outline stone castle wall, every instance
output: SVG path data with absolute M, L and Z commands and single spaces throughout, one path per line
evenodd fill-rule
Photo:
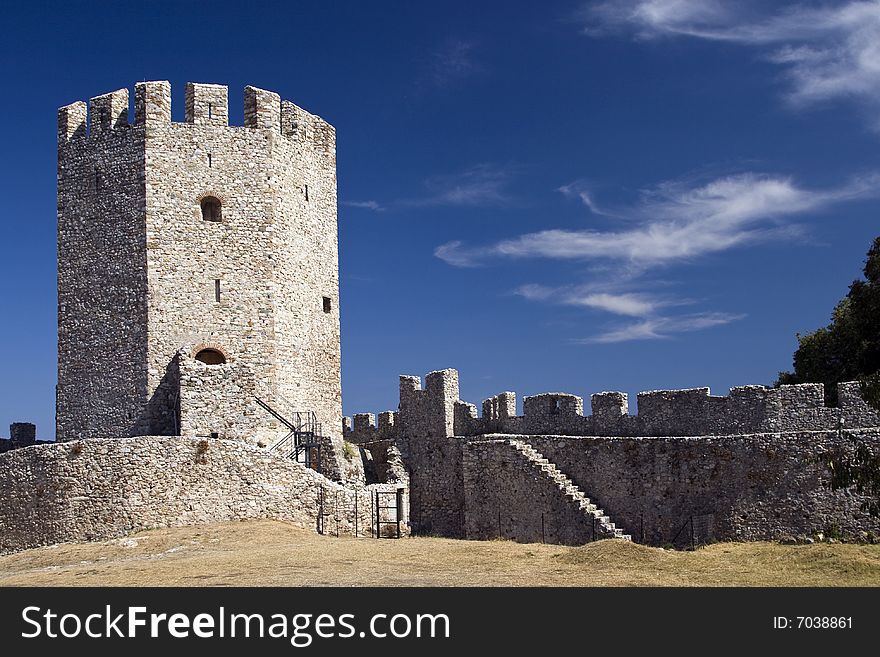
M 135 122 L 128 122 L 128 90 L 121 90 L 91 100 L 88 122 L 84 102 L 59 110 L 59 340 L 58 437 L 63 440 L 89 437 L 179 433 L 187 414 L 186 428 L 270 443 L 285 434 L 266 411 L 249 412 L 256 395 L 283 413 L 314 410 L 328 439 L 325 460 L 334 461 L 330 470 L 341 472 L 341 401 L 335 151 L 335 131 L 327 122 L 266 90 L 245 88 L 245 126 L 228 126 L 228 89 L 221 85 L 189 84 L 186 90 L 184 123 L 171 121 L 171 88 L 168 82 L 145 82 L 135 85 Z M 223 376 L 221 389 L 180 389 L 180 354 L 190 358 L 205 347 L 220 350 L 241 376 Z M 204 221 L 199 203 L 208 196 L 221 201 L 221 221 Z M 190 413 L 180 404 L 196 404 Z
M 614 528 L 606 517 L 551 464 L 517 439 L 490 439 L 466 442 L 463 454 L 464 536 L 469 539 L 511 539 L 520 542 L 541 542 L 571 545 L 579 545 L 604 538 L 628 538 Z
M 671 544 L 691 516 L 696 519 L 698 540 L 773 540 L 794 537 L 807 537 L 820 532 L 858 539 L 863 531 L 880 532 L 880 518 L 872 518 L 859 507 L 868 498 L 847 490 L 830 491 L 830 470 L 819 457 L 836 447 L 851 451 L 857 440 L 873 446 L 874 451 L 880 454 L 880 429 L 802 432 L 723 436 L 660 438 L 539 436 L 518 436 L 550 460 L 637 542 L 653 545 Z M 529 508 L 530 500 L 518 500 L 520 507 Z
M 150 296 L 148 319 L 149 393 L 155 400 L 150 433 L 173 434 L 173 406 L 162 401 L 173 397 L 177 383 L 167 370 L 180 349 L 191 357 L 204 347 L 216 348 L 226 355 L 228 365 L 242 364 L 265 383 L 265 390 L 242 389 L 244 395 L 265 394 L 276 386 L 278 365 L 275 351 L 273 303 L 277 249 L 273 242 L 275 196 L 268 190 L 273 165 L 271 138 L 266 131 L 227 126 L 226 88 L 218 85 L 187 85 L 186 122 L 171 122 L 170 84 L 159 82 L 143 83 L 145 98 L 167 98 L 164 115 L 154 114 L 147 119 L 145 156 L 147 249 L 146 258 Z M 204 388 L 204 403 L 215 405 L 215 431 L 224 436 L 230 416 L 237 416 L 238 399 L 222 396 L 217 389 Z M 204 221 L 199 202 L 208 195 L 221 201 L 221 221 Z M 236 429 L 235 434 L 249 433 L 255 440 L 264 438 L 259 416 L 247 416 L 248 423 Z M 216 295 L 219 280 L 219 302 Z
M 336 156 L 336 135 L 333 126 L 290 102 L 281 101 L 279 117 L 272 116 L 273 131 L 279 125 L 283 139 L 276 139 L 274 150 L 274 181 L 277 186 L 276 232 L 284 239 L 278 256 L 277 291 L 275 333 L 277 357 L 284 366 L 278 371 L 278 393 L 298 410 L 314 410 L 326 436 L 332 438 L 336 451 L 341 445 L 342 419 L 338 250 Z M 267 99 L 269 107 L 276 107 L 278 96 Z
M 483 403 L 483 417 L 477 417 L 476 407 L 458 399 L 458 373 L 452 369 L 428 374 L 424 391 L 417 377 L 401 377 L 399 411 L 383 413 L 376 427 L 370 414 L 357 414 L 353 426 L 346 421 L 346 438 L 367 445 L 374 441 L 397 444 L 410 477 L 412 532 L 458 537 L 470 535 L 489 536 L 500 521 L 514 535 L 535 537 L 538 507 L 528 469 L 511 467 L 511 454 L 501 443 L 509 439 L 527 442 L 635 539 L 659 546 L 671 542 L 685 523 L 692 520 L 705 540 L 758 540 L 833 531 L 852 538 L 865 531 L 879 532 L 880 524 L 859 508 L 865 500 L 850 490 L 832 492 L 828 486 L 830 471 L 817 457 L 833 447 L 851 451 L 858 442 L 880 452 L 880 415 L 862 400 L 857 382 L 839 385 L 839 408 L 824 407 L 822 385 L 784 386 L 778 389 L 755 387 L 732 389 L 730 397 L 710 397 L 707 389 L 650 392 L 639 395 L 639 415 L 626 415 L 626 397 L 622 392 L 593 395 L 593 416 L 584 416 L 581 398 L 559 392 L 525 398 L 523 416 L 515 416 L 515 393 L 503 393 Z M 547 521 L 560 501 L 548 493 L 543 510 Z M 724 428 L 738 431 L 719 436 Z M 590 435 L 601 429 L 608 435 Z
M 177 434 L 192 437 L 209 437 L 216 432 L 217 437 L 239 440 L 254 444 L 262 442 L 264 446 L 270 444 L 280 435 L 286 434 L 286 429 L 274 418 L 266 419 L 266 411 L 257 404 L 254 393 L 267 397 L 265 382 L 258 380 L 248 363 L 239 361 L 220 365 L 208 365 L 184 353 L 180 353 L 176 360 L 179 373 L 180 407 L 180 425 Z M 223 408 L 223 413 L 218 415 L 218 408 Z
M 153 437 L 136 437 L 119 439 L 95 439 L 33 446 L 0 454 L 0 545 L 0 552 L 70 541 L 104 540 L 145 529 L 188 525 L 198 523 L 263 518 L 287 521 L 308 529 L 316 529 L 322 521 L 325 534 L 353 535 L 370 536 L 374 530 L 372 497 L 375 490 L 396 490 L 397 484 L 362 487 L 342 486 L 301 465 L 238 441 Z
M 591 398 L 592 415 L 583 415 L 583 398 L 571 394 L 551 393 L 524 397 L 524 415 L 516 416 L 516 393 L 506 392 L 484 401 L 482 417 L 477 417 L 475 406 L 460 401 L 457 408 L 455 431 L 456 435 L 479 435 L 489 433 L 588 435 L 597 436 L 697 436 L 835 429 L 841 424 L 847 427 L 865 427 L 880 426 L 880 414 L 862 400 L 858 382 L 840 383 L 838 407 L 825 407 L 823 384 L 801 384 L 767 388 L 763 386 L 745 386 L 732 388 L 727 396 L 712 396 L 708 388 L 653 391 L 638 393 L 638 413 L 630 416 L 627 393 L 607 392 L 593 394 Z
M 128 124 L 128 92 L 124 90 L 90 100 L 91 130 L 87 131 L 87 103 L 78 102 L 58 110 L 58 376 L 56 407 L 56 438 L 73 439 L 104 435 L 127 435 L 139 432 L 147 420 L 145 413 L 148 398 L 146 238 L 143 157 L 145 147 L 143 126 Z
M 630 416 L 626 392 L 604 392 L 591 395 L 592 415 L 584 415 L 583 398 L 567 393 L 548 393 L 525 397 L 523 401 L 524 415 L 516 416 L 516 392 L 504 392 L 483 401 L 481 417 L 475 405 L 457 399 L 457 372 L 452 369 L 427 375 L 455 379 L 444 398 L 436 397 L 444 392 L 438 389 L 430 401 L 405 393 L 403 386 L 420 389 L 419 377 L 401 377 L 400 411 L 380 413 L 378 425 L 372 413 L 355 414 L 353 425 L 346 417 L 343 430 L 347 439 L 357 443 L 423 434 L 442 412 L 449 436 L 477 436 L 492 433 L 517 434 L 544 434 L 578 436 L 700 436 L 799 431 L 832 430 L 840 427 L 863 428 L 880 426 L 880 412 L 865 404 L 858 382 L 845 382 L 838 385 L 838 407 L 825 407 L 823 384 L 799 384 L 768 388 L 761 386 L 732 387 L 728 396 L 712 396 L 707 388 L 642 392 L 638 396 L 638 413 Z M 409 424 L 404 431 L 401 416 L 408 414 Z

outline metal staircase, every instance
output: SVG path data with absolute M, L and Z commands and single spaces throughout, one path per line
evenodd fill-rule
M 278 394 L 274 406 L 255 396 L 255 402 L 287 428 L 288 432 L 284 437 L 277 441 L 269 448 L 270 452 L 276 453 L 283 458 L 291 459 L 319 472 L 321 471 L 321 448 L 322 428 L 313 411 L 279 411 L 278 407 L 283 404 L 289 408 L 293 406 Z

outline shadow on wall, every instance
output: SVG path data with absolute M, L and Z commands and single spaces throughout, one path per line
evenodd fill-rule
M 168 365 L 159 384 L 144 409 L 143 413 L 132 430 L 133 435 L 180 436 L 180 370 L 179 355 L 175 355 Z

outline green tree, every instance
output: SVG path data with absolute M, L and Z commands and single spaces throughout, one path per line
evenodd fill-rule
M 873 517 L 880 517 L 880 456 L 874 453 L 866 442 L 859 440 L 848 445 L 838 444 L 819 455 L 819 460 L 827 465 L 831 475 L 828 485 L 832 490 L 849 489 L 865 497 L 859 507 Z
M 856 280 L 850 286 L 848 294 L 834 308 L 831 324 L 806 335 L 797 335 L 798 347 L 793 356 L 793 371 L 780 373 L 775 385 L 798 383 L 825 383 L 826 399 L 829 403 L 836 403 L 838 382 L 860 380 L 865 397 L 875 408 L 880 408 L 880 237 L 876 237 L 868 252 L 864 268 L 865 280 Z

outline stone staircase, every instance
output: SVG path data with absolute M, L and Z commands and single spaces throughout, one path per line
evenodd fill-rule
M 631 541 L 631 536 L 625 533 L 595 504 L 563 473 L 551 462 L 529 444 L 519 440 L 509 439 L 505 442 L 520 453 L 532 466 L 538 476 L 549 478 L 572 504 L 576 504 L 584 515 L 595 521 L 594 526 L 597 538 L 613 538 Z

